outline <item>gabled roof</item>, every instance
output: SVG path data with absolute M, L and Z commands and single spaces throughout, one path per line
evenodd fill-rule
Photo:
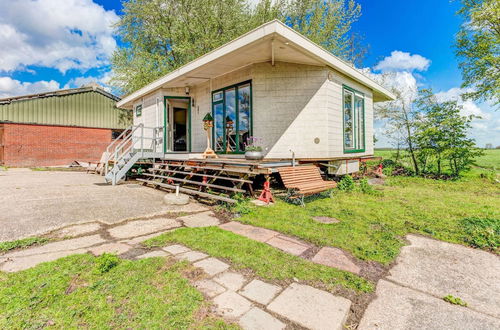
M 69 89 L 58 90 L 54 91 L 35 94 L 26 95 L 4 98 L 0 99 L 0 104 L 7 104 L 16 101 L 20 101 L 34 99 L 50 97 L 57 96 L 65 96 L 69 95 L 94 91 L 103 95 L 117 102 L 120 101 L 120 98 L 108 92 L 101 88 L 96 85 L 83 86 L 85 87 Z
M 392 100 L 396 97 L 389 91 L 356 69 L 348 63 L 342 60 L 276 19 L 249 32 L 177 69 L 123 98 L 116 106 L 130 109 L 134 101 L 160 88 L 168 88 L 192 86 L 253 63 L 276 61 L 315 65 L 326 65 L 342 73 L 372 90 L 375 102 Z

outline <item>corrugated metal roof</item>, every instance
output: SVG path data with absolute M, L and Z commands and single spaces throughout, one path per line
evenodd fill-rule
M 55 125 L 88 127 L 120 129 L 128 127 L 132 122 L 132 117 L 130 111 L 122 109 L 116 108 L 116 102 L 119 98 L 101 89 L 94 86 L 85 87 L 9 98 L 4 99 L 0 99 L 0 122 L 7 122 L 33 124 Z
M 121 99 L 120 98 L 104 90 L 97 85 L 92 85 L 88 86 L 84 86 L 79 88 L 67 89 L 53 91 L 41 93 L 18 96 L 5 98 L 0 98 L 0 104 L 10 103 L 14 101 L 26 100 L 29 99 L 49 97 L 56 96 L 62 96 L 81 93 L 92 91 L 97 92 L 112 99 L 117 102 Z

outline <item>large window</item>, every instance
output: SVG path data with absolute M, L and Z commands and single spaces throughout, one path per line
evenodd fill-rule
M 343 92 L 343 123 L 344 145 L 344 152 L 365 152 L 365 122 L 364 99 L 364 95 L 348 87 L 344 87 Z
M 216 152 L 233 153 L 244 152 L 244 146 L 251 134 L 252 127 L 251 122 L 252 111 L 251 86 L 251 82 L 247 82 L 235 85 L 213 92 L 212 97 L 212 109 L 214 121 L 213 136 L 213 144 Z

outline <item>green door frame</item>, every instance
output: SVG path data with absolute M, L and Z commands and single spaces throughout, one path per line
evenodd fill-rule
M 186 152 L 191 152 L 192 145 L 191 136 L 192 138 L 191 125 L 191 97 L 189 96 L 164 96 L 164 107 L 163 140 L 163 152 L 167 154 L 167 116 L 166 109 L 167 111 L 166 104 L 168 99 L 181 99 L 188 100 L 188 147 Z M 175 151 L 171 152 L 175 153 Z
M 250 100 L 249 98 L 250 106 L 249 131 L 249 136 L 252 136 L 253 132 L 253 91 L 252 80 L 248 80 L 239 83 L 228 86 L 212 91 L 211 96 L 212 112 L 212 116 L 214 119 L 214 124 L 215 122 L 215 105 L 222 104 L 223 106 L 223 151 L 217 151 L 215 144 L 215 130 L 216 130 L 215 123 L 212 128 L 212 144 L 213 148 L 217 154 L 226 154 L 226 148 L 227 144 L 226 137 L 226 91 L 230 89 L 235 89 L 235 109 L 236 117 L 235 119 L 236 123 L 235 127 L 239 129 L 239 97 L 238 93 L 239 87 L 249 84 L 250 88 Z M 222 91 L 222 99 L 214 102 L 213 99 L 214 94 L 218 93 Z M 231 152 L 231 154 L 242 154 L 246 152 L 243 150 L 239 150 L 235 152 Z M 239 134 L 236 134 L 236 147 L 239 148 Z

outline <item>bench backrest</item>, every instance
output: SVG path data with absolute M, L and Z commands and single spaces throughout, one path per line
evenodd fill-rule
M 286 188 L 293 188 L 301 186 L 303 184 L 311 183 L 312 182 L 323 181 L 319 168 L 313 165 L 305 165 L 307 166 L 284 167 L 278 168 L 278 171 L 284 184 Z

